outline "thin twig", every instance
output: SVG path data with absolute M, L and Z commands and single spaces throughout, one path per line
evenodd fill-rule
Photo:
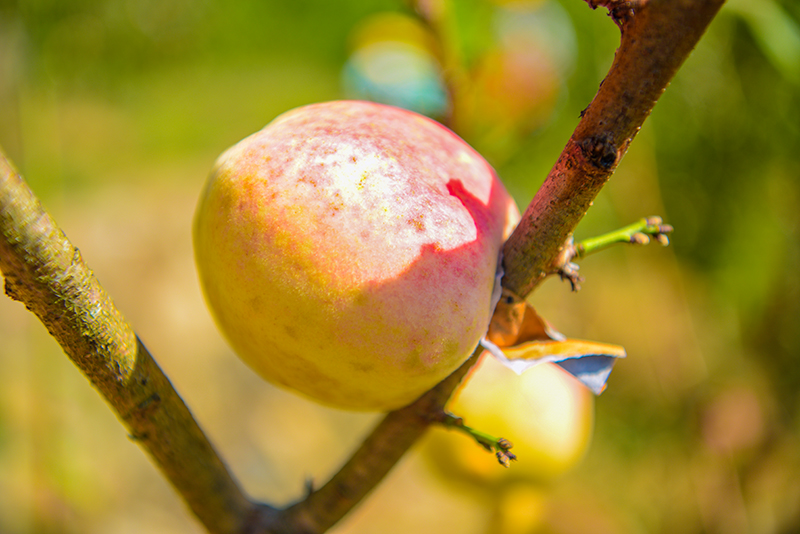
M 500 464 L 507 468 L 510 466 L 510 462 L 517 460 L 516 455 L 509 450 L 513 448 L 513 444 L 508 440 L 504 438 L 498 438 L 471 427 L 465 424 L 462 418 L 446 412 L 442 412 L 441 418 L 438 422 L 446 428 L 462 432 L 473 439 L 476 443 L 487 451 L 495 454 Z
M 558 274 L 562 280 L 570 281 L 572 291 L 577 292 L 581 288 L 580 284 L 585 280 L 578 274 L 579 266 L 572 261 L 606 249 L 616 244 L 624 243 L 636 245 L 644 245 L 649 243 L 651 238 L 665 246 L 669 244 L 668 234 L 673 231 L 672 226 L 663 223 L 661 217 L 653 216 L 638 221 L 622 228 L 592 238 L 588 238 L 578 243 L 573 243 L 571 236 L 549 267 L 548 274 Z
M 576 258 L 582 258 L 605 249 L 616 244 L 625 243 L 637 245 L 647 245 L 652 238 L 664 246 L 669 244 L 668 234 L 673 231 L 672 226 L 663 223 L 661 217 L 653 216 L 638 221 L 622 228 L 592 238 L 588 238 L 572 246 L 572 251 L 570 260 Z

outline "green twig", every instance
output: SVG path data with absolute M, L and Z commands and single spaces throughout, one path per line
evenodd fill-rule
M 627 226 L 605 234 L 584 240 L 574 246 L 574 258 L 582 258 L 588 255 L 605 249 L 617 243 L 648 244 L 652 238 L 665 246 L 669 244 L 668 234 L 673 231 L 672 226 L 664 224 L 661 218 L 657 216 L 645 218 Z
M 669 244 L 668 234 L 673 231 L 672 226 L 664 224 L 660 216 L 652 216 L 638 221 L 627 226 L 596 237 L 587 239 L 577 244 L 573 244 L 571 236 L 552 264 L 547 274 L 558 274 L 562 280 L 568 280 L 571 285 L 572 291 L 578 291 L 584 279 L 578 273 L 579 266 L 572 261 L 582 258 L 590 254 L 606 249 L 613 245 L 620 243 L 643 245 L 648 244 L 652 238 L 665 246 Z
M 493 452 L 496 456 L 500 464 L 506 467 L 510 467 L 510 461 L 515 461 L 518 457 L 509 450 L 514 446 L 511 442 L 504 438 L 498 438 L 465 425 L 462 418 L 446 412 L 442 412 L 440 422 L 444 427 L 458 430 L 473 438 L 480 446 L 489 452 Z

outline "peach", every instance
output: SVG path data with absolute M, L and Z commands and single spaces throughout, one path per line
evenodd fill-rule
M 552 482 L 579 463 L 590 445 L 594 419 L 594 397 L 590 390 L 555 364 L 545 362 L 518 375 L 488 353 L 484 353 L 478 365 L 472 369 L 470 376 L 449 402 L 447 409 L 464 418 L 464 423 L 492 435 L 505 438 L 514 443 L 511 451 L 519 458 L 508 470 L 501 468 L 494 457 L 465 436 L 450 430 L 437 430 L 428 435 L 423 449 L 437 472 L 460 484 L 468 481 L 497 494 L 497 488 L 525 481 L 542 484 Z
M 327 405 L 358 410 L 391 410 L 410 403 L 465 362 L 487 329 L 492 311 L 490 303 L 500 248 L 519 217 L 517 207 L 488 163 L 459 137 L 438 123 L 409 111 L 369 102 L 339 101 L 310 105 L 289 111 L 221 155 L 201 196 L 194 221 L 195 256 L 202 288 L 215 320 L 237 354 L 266 380 L 302 393 Z

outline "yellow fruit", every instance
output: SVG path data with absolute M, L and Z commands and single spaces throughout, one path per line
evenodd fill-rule
M 502 468 L 494 457 L 460 433 L 437 429 L 428 438 L 425 449 L 435 464 L 450 479 L 474 481 L 479 487 L 495 487 L 523 480 L 539 483 L 551 481 L 578 463 L 582 458 L 590 443 L 594 417 L 594 396 L 590 391 L 557 365 L 548 363 L 541 364 L 518 375 L 488 354 L 484 355 L 465 383 L 449 403 L 447 409 L 464 419 L 465 424 L 494 436 L 506 438 L 514 444 L 511 450 L 519 459 L 507 469 Z
M 407 405 L 463 363 L 485 332 L 491 315 L 490 302 L 499 250 L 518 217 L 516 206 L 487 162 L 454 133 L 428 118 L 390 106 L 354 101 L 340 101 L 311 105 L 288 112 L 222 154 L 200 199 L 194 223 L 195 256 L 201 284 L 215 319 L 238 355 L 268 381 L 291 388 L 326 404 L 352 409 L 387 410 Z

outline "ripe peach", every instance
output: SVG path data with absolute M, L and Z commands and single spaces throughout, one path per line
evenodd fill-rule
M 490 301 L 500 248 L 520 214 L 490 165 L 453 132 L 425 117 L 390 106 L 356 101 L 339 101 L 311 105 L 290 111 L 222 154 L 200 199 L 194 222 L 194 246 L 201 284 L 215 319 L 238 355 L 268 381 L 299 391 L 323 403 L 350 409 L 389 410 L 408 404 L 462 364 L 485 333 L 491 316 Z

